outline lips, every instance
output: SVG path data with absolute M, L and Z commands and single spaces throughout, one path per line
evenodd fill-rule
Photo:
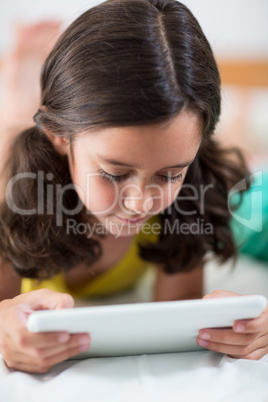
M 126 223 L 130 223 L 135 224 L 143 221 L 148 217 L 144 217 L 135 219 L 122 218 L 116 215 L 117 218 Z

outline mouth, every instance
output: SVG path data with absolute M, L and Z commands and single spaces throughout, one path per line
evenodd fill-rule
M 147 219 L 147 216 L 140 218 L 134 219 L 130 219 L 122 218 L 117 215 L 114 215 L 123 222 L 130 224 L 137 224 L 143 222 Z

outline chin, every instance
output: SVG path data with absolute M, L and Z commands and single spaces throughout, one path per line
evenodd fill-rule
M 112 228 L 106 227 L 107 231 L 112 235 L 118 238 L 127 237 L 131 237 L 137 234 L 141 229 L 143 225 L 137 225 L 133 226 L 121 225 L 123 226 L 117 225 L 117 226 L 115 229 L 114 227 Z

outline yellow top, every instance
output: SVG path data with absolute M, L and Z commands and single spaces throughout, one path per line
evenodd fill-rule
M 63 274 L 61 273 L 50 279 L 41 281 L 36 279 L 22 278 L 21 293 L 25 293 L 31 291 L 43 288 L 47 288 L 54 291 L 68 293 L 76 298 L 108 296 L 125 290 L 135 285 L 136 283 L 152 264 L 141 259 L 138 255 L 138 242 L 143 243 L 143 244 L 147 241 L 153 242 L 157 241 L 160 228 L 160 223 L 156 222 L 154 217 L 152 217 L 144 224 L 140 232 L 135 237 L 128 251 L 119 263 L 113 266 L 107 271 L 99 275 L 87 284 L 79 291 L 75 292 L 70 290 L 67 285 Z

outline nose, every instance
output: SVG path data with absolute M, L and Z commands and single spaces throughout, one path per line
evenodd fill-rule
M 128 210 L 124 212 L 131 212 L 131 214 L 136 213 L 134 214 L 144 215 L 146 214 L 152 209 L 153 205 L 153 199 L 151 195 L 149 194 L 148 196 L 144 197 L 143 198 L 140 194 L 139 196 L 129 195 L 126 197 L 124 197 L 124 207 Z

